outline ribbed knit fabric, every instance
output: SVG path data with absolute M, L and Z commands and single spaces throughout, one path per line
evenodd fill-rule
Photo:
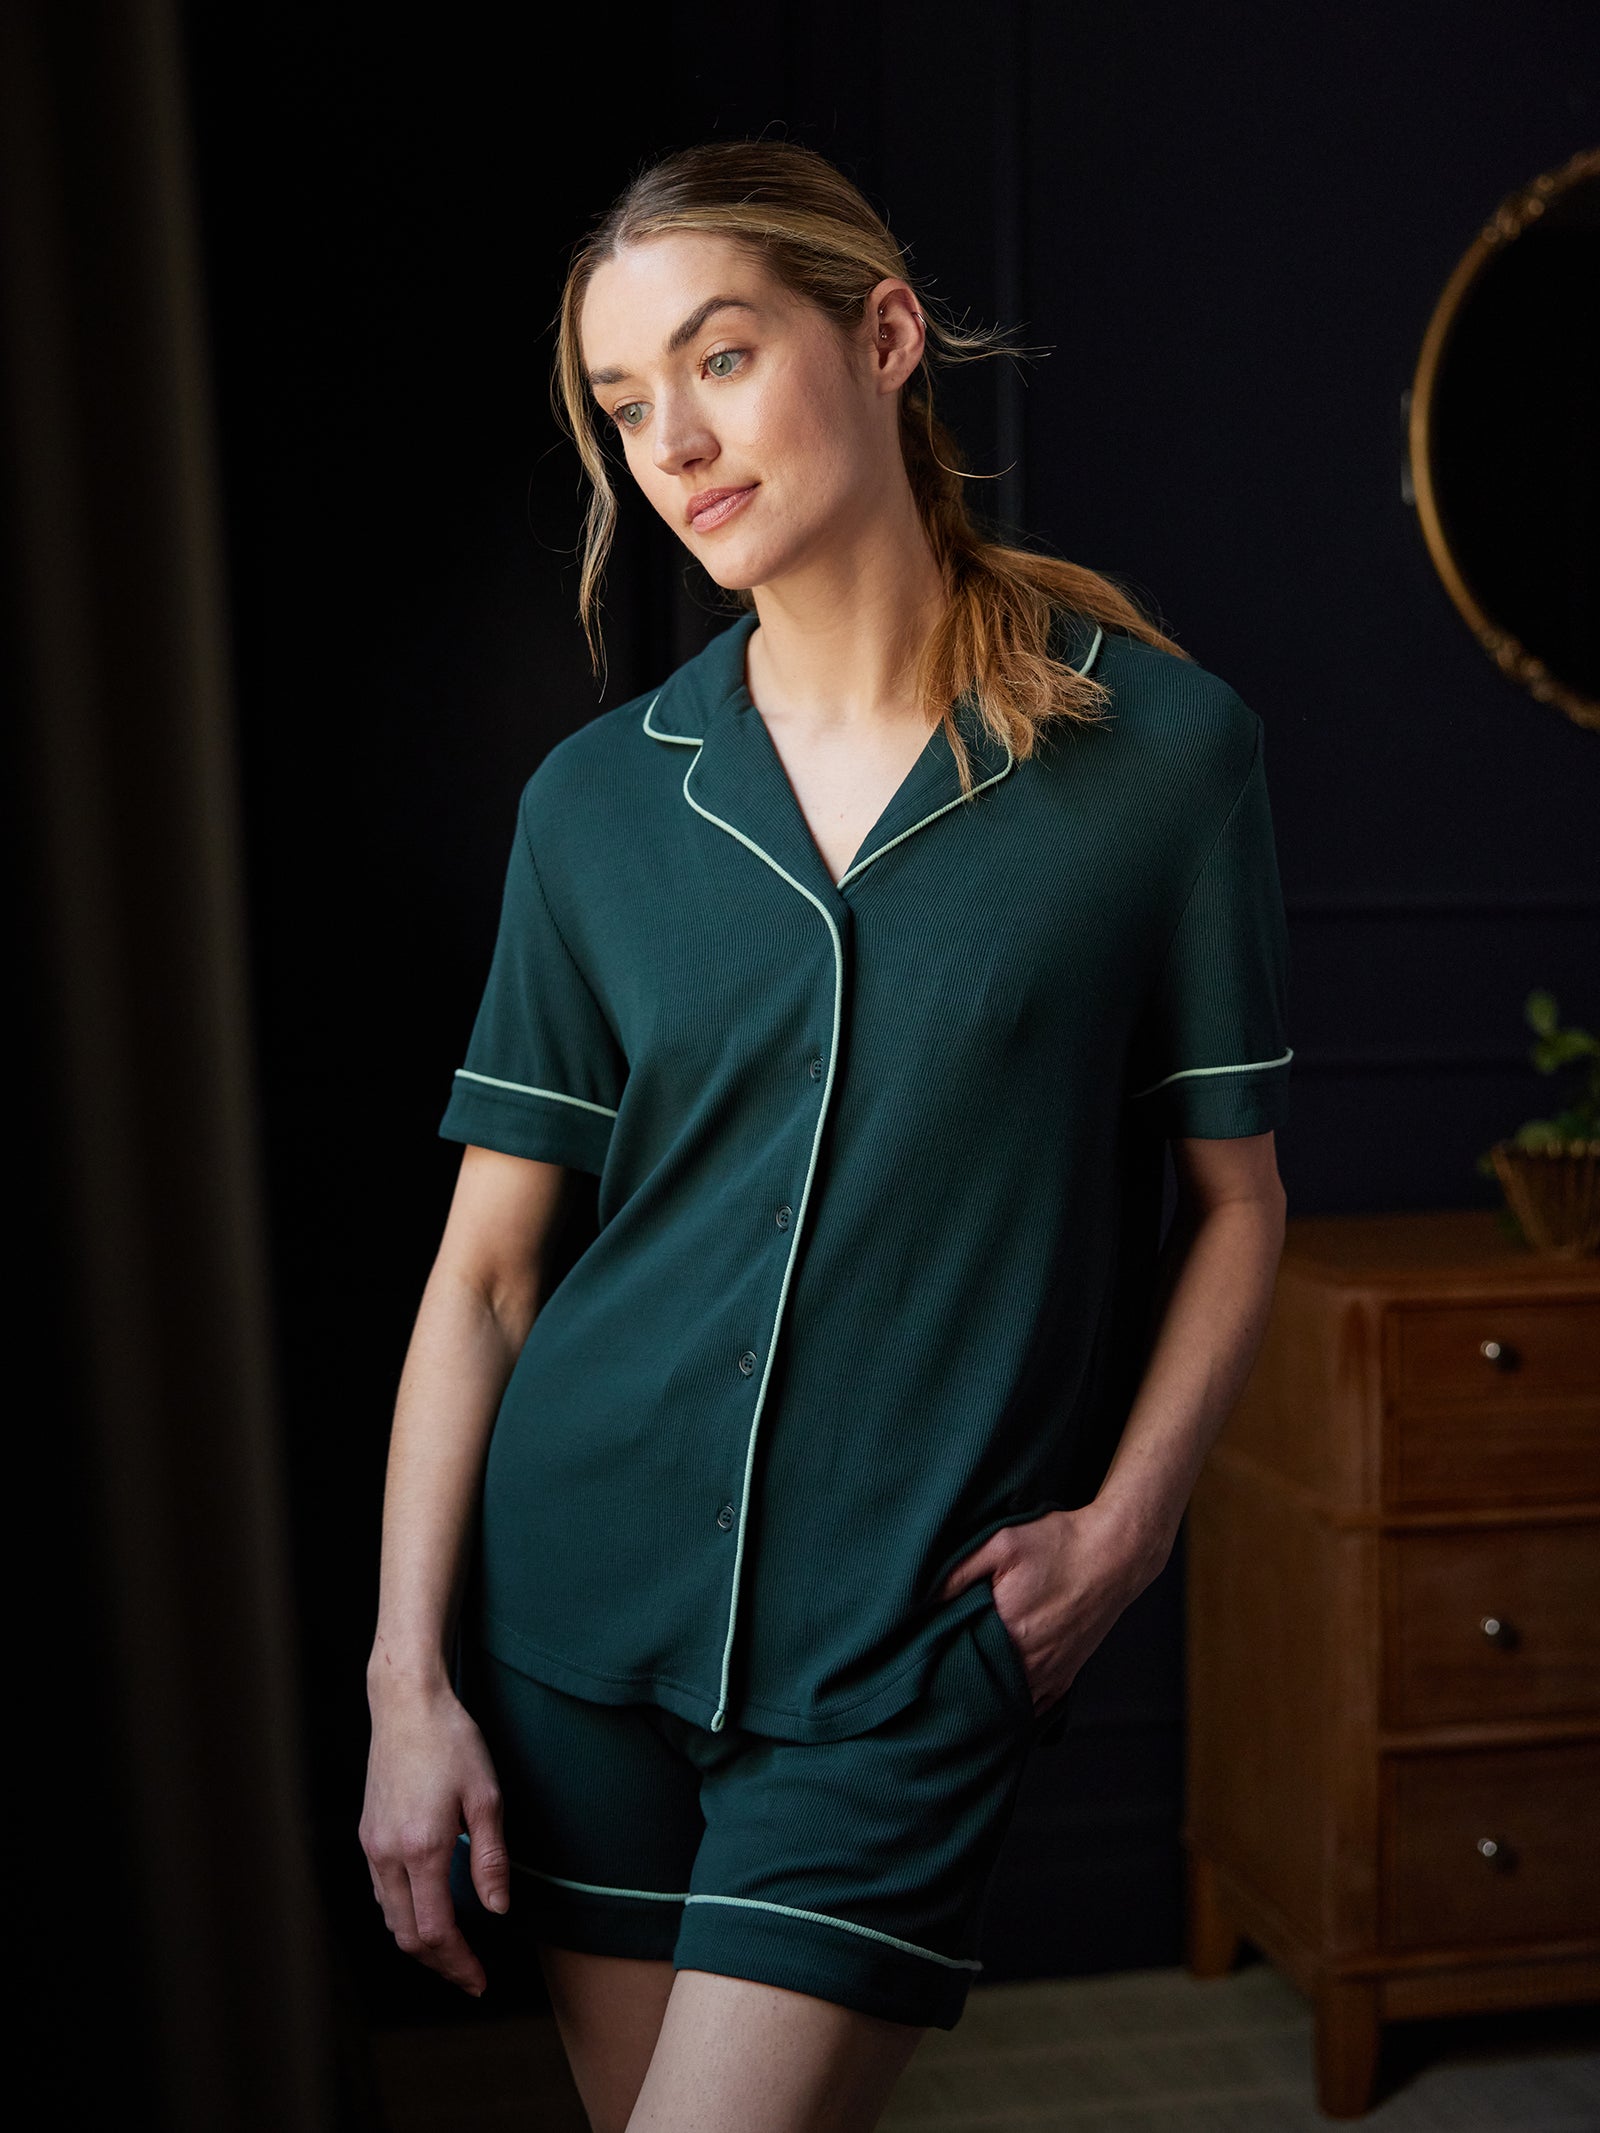
M 487 1743 L 500 1784 L 506 1843 L 515 1865 L 508 1925 L 515 1934 L 593 1953 L 651 1958 L 788 1987 L 890 2019 L 953 2028 L 982 1964 L 977 1952 L 985 1892 L 1012 1814 L 1030 1745 L 1033 1712 L 1023 1672 L 1002 1654 L 1009 1633 L 991 1605 L 944 1639 L 922 1697 L 864 1734 L 829 1743 L 781 1741 L 730 1726 L 716 1734 L 651 1703 L 620 1706 L 570 1697 L 469 1646 L 457 1684 Z M 458 1896 L 469 1898 L 464 1837 L 454 1875 Z
M 649 1699 L 699 1725 L 820 1742 L 865 1732 L 915 1698 L 972 1591 L 938 1602 L 942 1577 L 995 1529 L 1093 1496 L 1137 1381 L 1163 1136 L 1261 1134 L 1288 1115 L 1287 949 L 1258 715 L 1204 668 L 1063 616 L 1064 652 L 1111 686 L 1112 716 L 1100 729 L 1056 729 L 1024 764 L 963 710 L 977 792 L 964 802 L 948 742 L 938 729 L 839 882 L 830 879 L 744 678 L 745 617 L 652 693 L 601 716 L 554 748 L 524 789 L 489 982 L 440 1132 L 448 1137 L 597 1173 L 600 1234 L 542 1306 L 508 1387 L 490 1448 L 471 1627 L 498 1656 L 546 1683 L 601 1702 Z

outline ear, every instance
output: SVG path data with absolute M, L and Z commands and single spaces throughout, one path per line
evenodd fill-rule
M 915 372 L 923 358 L 926 346 L 926 328 L 915 293 L 906 281 L 896 278 L 882 280 L 869 294 L 864 316 L 876 389 L 884 393 L 897 392 Z

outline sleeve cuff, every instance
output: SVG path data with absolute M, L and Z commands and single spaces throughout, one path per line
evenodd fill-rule
M 458 1075 L 438 1130 L 440 1137 L 529 1159 L 559 1164 L 600 1176 L 603 1172 L 616 1115 L 611 1110 L 550 1092 L 507 1087 Z
M 1287 1123 L 1289 1114 L 1289 1058 L 1264 1066 L 1181 1073 L 1130 1100 L 1135 1114 L 1150 1129 L 1170 1138 L 1237 1138 L 1277 1130 Z

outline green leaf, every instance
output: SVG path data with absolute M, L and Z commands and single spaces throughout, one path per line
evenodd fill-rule
M 1577 1028 L 1552 1033 L 1545 1047 L 1552 1052 L 1559 1066 L 1594 1054 L 1597 1049 L 1596 1040 L 1588 1033 Z
M 1525 1005 L 1526 1020 L 1533 1029 L 1543 1035 L 1553 1034 L 1559 1025 L 1559 1011 L 1557 1003 L 1552 994 L 1545 990 L 1535 990 L 1528 995 Z
M 1526 1122 L 1518 1128 L 1513 1138 L 1516 1146 L 1526 1149 L 1535 1150 L 1558 1145 L 1564 1137 L 1552 1120 L 1535 1119 Z

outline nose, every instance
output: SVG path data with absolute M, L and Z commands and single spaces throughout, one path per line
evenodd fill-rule
M 692 396 L 664 393 L 657 403 L 652 446 L 653 463 L 663 472 L 674 475 L 710 465 L 718 455 L 719 448 Z

